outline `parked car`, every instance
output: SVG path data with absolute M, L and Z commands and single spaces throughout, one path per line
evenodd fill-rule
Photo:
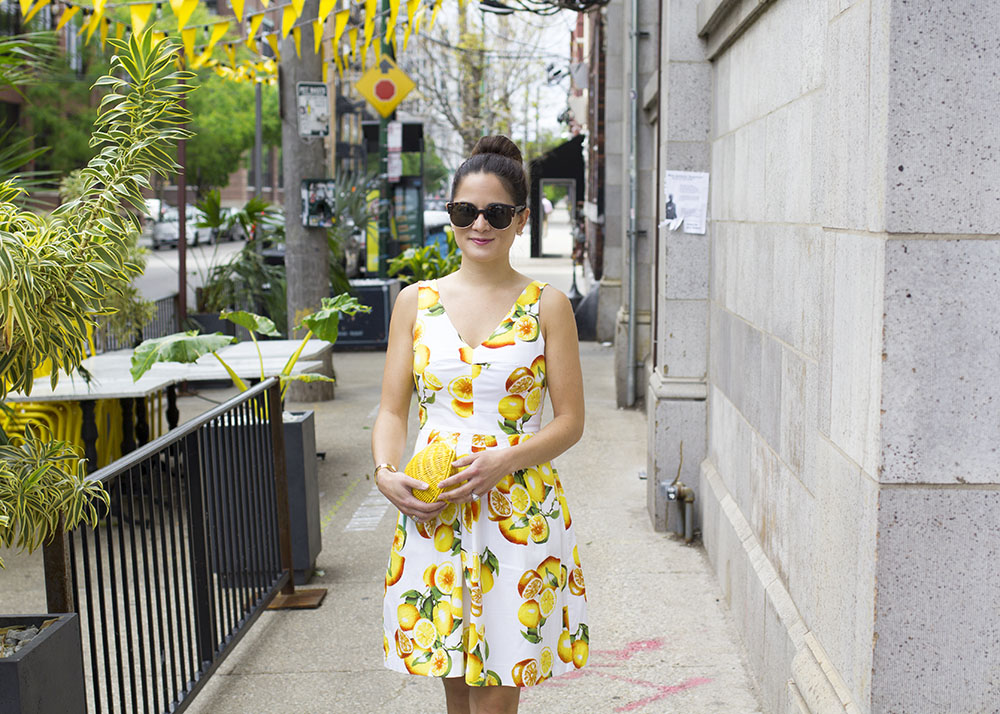
M 152 230 L 152 250 L 158 250 L 162 247 L 174 247 L 178 246 L 179 226 L 179 215 L 176 207 L 166 207 L 161 210 L 159 218 L 154 222 Z M 200 211 L 190 206 L 186 211 L 185 233 L 187 246 L 196 246 L 202 243 L 210 243 L 214 241 L 213 228 L 198 228 L 197 224 L 201 218 Z

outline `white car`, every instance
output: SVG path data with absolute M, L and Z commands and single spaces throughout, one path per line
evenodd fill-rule
M 152 250 L 158 250 L 162 247 L 174 247 L 178 246 L 179 226 L 179 217 L 176 207 L 166 207 L 152 226 Z M 199 228 L 195 225 L 201 218 L 200 212 L 191 206 L 186 209 L 186 218 L 185 229 L 187 246 L 196 246 L 202 243 L 213 243 L 213 231 L 209 228 Z

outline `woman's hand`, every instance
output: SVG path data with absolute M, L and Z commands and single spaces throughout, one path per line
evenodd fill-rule
M 457 503 L 469 502 L 487 493 L 503 478 L 511 472 L 508 461 L 507 449 L 488 449 L 466 455 L 452 462 L 452 466 L 462 470 L 439 483 L 438 487 L 442 489 L 439 499 Z
M 417 521 L 429 521 L 436 517 L 448 504 L 441 502 L 427 503 L 413 496 L 413 489 L 421 490 L 427 488 L 427 484 L 412 478 L 402 472 L 380 469 L 377 480 L 377 487 L 384 496 L 393 503 L 400 512 Z

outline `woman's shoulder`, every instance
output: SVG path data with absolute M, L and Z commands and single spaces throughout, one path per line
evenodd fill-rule
M 415 282 L 402 288 L 396 297 L 393 308 L 394 311 L 399 310 L 411 311 L 415 314 L 420 287 L 420 283 Z

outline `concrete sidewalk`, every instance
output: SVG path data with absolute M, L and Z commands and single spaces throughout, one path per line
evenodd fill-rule
M 587 579 L 591 632 L 591 654 L 588 667 L 523 692 L 521 711 L 526 713 L 685 712 L 738 714 L 761 711 L 742 660 L 740 647 L 702 548 L 651 530 L 645 506 L 645 420 L 642 414 L 615 408 L 611 349 L 588 342 L 582 346 L 588 412 L 586 434 L 580 443 L 557 461 L 567 491 Z M 307 587 L 323 586 L 330 592 L 319 610 L 265 612 L 188 710 L 200 714 L 241 714 L 245 712 L 382 712 L 389 714 L 443 712 L 443 687 L 431 678 L 403 676 L 382 667 L 381 585 L 396 514 L 367 477 L 370 466 L 368 442 L 377 404 L 382 363 L 380 353 L 338 353 L 335 358 L 338 386 L 334 402 L 293 405 L 317 410 L 317 448 L 328 454 L 320 466 L 323 548 L 317 563 L 322 572 Z

